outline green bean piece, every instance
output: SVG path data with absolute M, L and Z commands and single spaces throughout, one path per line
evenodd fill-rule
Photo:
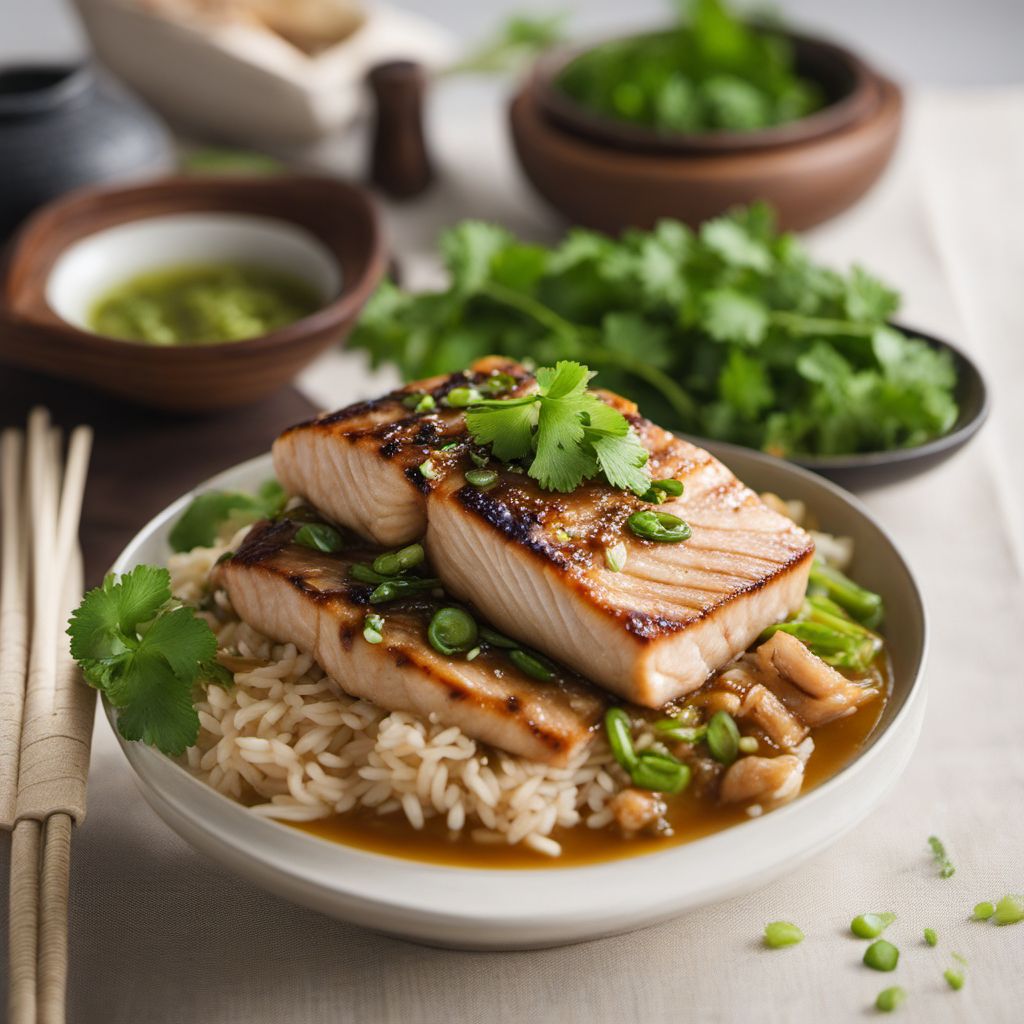
M 830 665 L 863 671 L 869 668 L 878 650 L 875 641 L 869 637 L 859 637 L 833 629 L 818 622 L 806 621 L 792 621 L 770 625 L 760 635 L 760 640 L 766 640 L 777 632 L 786 632 L 800 640 L 816 655 Z
M 627 520 L 627 525 L 634 534 L 642 539 L 660 543 L 678 543 L 689 539 L 692 534 L 691 528 L 684 520 L 670 513 L 646 509 L 632 513 Z
M 813 564 L 810 572 L 809 583 L 812 589 L 823 593 L 868 628 L 876 628 L 881 622 L 884 615 L 884 606 L 881 596 L 856 584 L 838 569 L 816 560 Z
M 863 959 L 865 965 L 877 971 L 890 972 L 896 968 L 899 958 L 899 949 L 885 939 L 877 939 L 866 950 Z
M 298 544 L 317 551 L 328 553 L 335 553 L 343 548 L 344 542 L 341 534 L 335 528 L 323 523 L 309 523 L 300 527 L 294 536 L 293 541 Z
M 425 553 L 423 547 L 419 544 L 413 544 L 398 550 L 381 554 L 374 559 L 372 565 L 373 571 L 386 577 L 395 576 L 419 565 L 425 560 Z
M 1024 920 L 1024 895 L 1008 894 L 1002 898 L 996 903 L 993 916 L 996 924 L 1001 925 L 1013 924 Z
M 448 606 L 438 609 L 432 617 L 427 632 L 428 640 L 434 649 L 447 656 L 471 650 L 476 644 L 478 633 L 478 627 L 474 618 L 462 608 Z
M 374 613 L 370 613 L 365 616 L 363 634 L 365 640 L 369 643 L 374 644 L 380 644 L 383 640 L 384 619 L 379 615 Z
M 877 938 L 896 918 L 896 914 L 885 912 L 883 913 L 870 913 L 859 915 L 852 920 L 850 927 L 853 934 L 860 938 L 871 939 Z
M 881 991 L 876 998 L 875 1006 L 879 1011 L 888 1013 L 896 1010 L 905 1002 L 907 995 L 904 989 L 899 986 L 894 986 Z
M 482 394 L 474 387 L 469 387 L 460 386 L 451 389 L 443 399 L 444 403 L 450 407 L 455 408 L 465 408 L 482 400 Z
M 801 943 L 805 936 L 801 929 L 793 923 L 782 921 L 775 921 L 766 925 L 764 931 L 764 942 L 769 948 L 776 949 L 792 946 Z
M 612 707 L 605 713 L 605 728 L 610 748 L 617 762 L 630 773 L 635 768 L 638 759 L 633 747 L 632 736 L 632 726 L 628 714 L 620 707 Z
M 943 976 L 952 990 L 959 991 L 963 987 L 965 980 L 965 976 L 963 972 L 954 968 L 949 968 L 944 971 Z
M 636 755 L 636 763 L 630 773 L 633 784 L 640 788 L 676 795 L 687 787 L 691 778 L 690 767 L 670 755 L 646 750 Z
M 925 928 L 923 934 L 925 943 L 930 947 L 936 947 L 938 940 L 937 932 L 931 928 Z
M 504 649 L 516 649 L 520 646 L 516 641 L 494 630 L 487 626 L 481 625 L 479 628 L 479 635 L 481 640 L 492 646 Z
M 517 668 L 525 674 L 538 681 L 547 682 L 555 678 L 556 670 L 553 664 L 537 654 L 516 648 L 509 651 L 508 657 Z
M 487 489 L 493 487 L 496 483 L 498 479 L 498 473 L 489 469 L 483 469 L 475 468 L 465 473 L 465 480 L 471 485 L 480 489 Z
M 708 722 L 706 740 L 711 756 L 721 764 L 730 765 L 736 760 L 739 750 L 740 733 L 734 719 L 726 711 L 717 711 Z
M 995 908 L 994 904 L 988 901 L 982 901 L 975 905 L 973 912 L 973 918 L 978 921 L 991 919 L 995 912 Z

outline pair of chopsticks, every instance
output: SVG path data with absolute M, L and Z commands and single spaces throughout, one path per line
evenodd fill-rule
M 0 827 L 11 830 L 9 1024 L 52 1024 L 65 1020 L 69 875 L 72 826 L 83 821 L 95 694 L 82 680 L 69 651 L 64 625 L 82 595 L 82 560 L 77 536 L 93 432 L 85 427 L 76 428 L 70 436 L 65 465 L 61 430 L 52 426 L 47 411 L 37 408 L 30 414 L 27 433 L 9 428 L 0 437 L 0 715 Z

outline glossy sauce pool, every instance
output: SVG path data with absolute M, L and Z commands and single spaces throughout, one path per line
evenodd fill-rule
M 560 858 L 549 858 L 521 845 L 477 843 L 465 835 L 452 838 L 441 817 L 429 818 L 423 830 L 414 830 L 400 812 L 382 816 L 369 813 L 351 813 L 292 826 L 329 841 L 386 855 L 451 866 L 502 869 L 514 868 L 523 869 L 579 866 L 651 853 L 676 846 L 749 820 L 745 805 L 723 806 L 699 800 L 690 793 L 669 799 L 668 819 L 675 833 L 670 836 L 623 838 L 615 826 L 592 830 L 582 823 L 574 828 L 556 828 L 550 835 L 563 846 Z M 887 701 L 874 699 L 854 714 L 813 730 L 815 749 L 807 763 L 802 794 L 828 780 L 854 759 L 876 727 Z

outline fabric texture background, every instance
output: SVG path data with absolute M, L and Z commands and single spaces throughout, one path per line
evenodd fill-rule
M 865 1020 L 880 989 L 899 983 L 910 993 L 902 1021 L 1017 1021 L 1024 1001 L 1024 925 L 1004 929 L 967 920 L 974 903 L 1024 889 L 1024 766 L 1021 641 L 1024 636 L 1024 515 L 1022 284 L 1024 269 L 1024 91 L 928 94 L 913 97 L 905 144 L 885 181 L 859 207 L 808 237 L 814 253 L 838 266 L 860 261 L 897 284 L 905 296 L 904 321 L 955 340 L 979 359 L 993 386 L 996 410 L 985 432 L 961 455 L 925 476 L 861 495 L 904 551 L 921 584 L 930 617 L 929 706 L 921 742 L 906 774 L 875 813 L 847 837 L 788 877 L 762 890 L 631 935 L 549 951 L 491 954 L 439 951 L 382 936 L 279 901 L 195 853 L 148 810 L 103 719 L 96 726 L 88 821 L 75 837 L 69 1007 L 74 1024 L 209 1022 L 221 1024 L 304 1024 L 315 1021 L 486 1024 L 536 1022 L 827 1022 Z M 494 109 L 488 117 L 448 117 L 435 126 L 442 181 L 424 203 L 388 212 L 406 280 L 417 283 L 437 276 L 429 247 L 442 224 L 467 214 L 497 219 L 534 238 L 553 239 L 557 229 L 517 176 Z M 390 382 L 386 374 L 369 375 L 358 356 L 333 353 L 305 372 L 300 385 L 316 406 L 338 406 Z M 884 910 L 900 915 L 886 934 L 903 952 L 896 974 L 873 973 L 860 964 L 865 944 L 849 936 L 848 923 L 857 913 Z M 781 918 L 799 923 L 808 937 L 802 945 L 781 952 L 762 949 L 763 923 Z M 933 833 L 944 838 L 958 871 L 948 880 L 939 879 L 925 841 Z M 942 978 L 954 950 L 968 958 L 966 986 L 953 993 Z M 9 843 L 0 841 L 0 894 L 5 909 Z M 924 946 L 922 929 L 938 930 L 938 948 Z M 341 167 L 345 157 L 325 152 L 317 157 Z M 130 474 L 161 473 L 152 466 L 128 468 Z

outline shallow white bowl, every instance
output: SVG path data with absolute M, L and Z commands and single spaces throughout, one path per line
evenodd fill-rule
M 97 231 L 74 242 L 58 257 L 46 282 L 46 299 L 51 308 L 66 321 L 83 330 L 92 330 L 89 321 L 94 305 L 106 292 L 142 274 L 181 266 L 226 263 L 256 265 L 298 277 L 312 287 L 325 305 L 340 292 L 341 278 L 336 258 L 308 231 L 282 219 L 251 214 L 202 212 L 160 215 L 131 221 Z
M 725 445 L 711 446 L 750 486 L 805 501 L 826 530 L 855 539 L 854 577 L 884 596 L 887 607 L 886 632 L 894 666 L 894 692 L 878 728 L 856 760 L 827 782 L 780 809 L 708 837 L 660 852 L 593 866 L 561 868 L 546 861 L 533 871 L 444 867 L 379 855 L 325 841 L 255 815 L 204 785 L 171 760 L 142 744 L 120 741 L 146 800 L 173 829 L 203 852 L 257 884 L 281 896 L 368 927 L 433 944 L 482 949 L 530 948 L 570 943 L 634 929 L 752 889 L 790 871 L 862 820 L 894 783 L 908 762 L 919 734 L 925 702 L 922 674 L 926 645 L 924 609 L 909 568 L 882 529 L 856 500 L 833 484 L 802 469 L 758 453 Z M 185 495 L 155 518 L 131 541 L 112 569 L 124 573 L 140 562 L 163 564 L 168 554 L 167 534 L 192 495 Z M 273 474 L 269 455 L 230 469 L 197 488 L 253 489 Z

